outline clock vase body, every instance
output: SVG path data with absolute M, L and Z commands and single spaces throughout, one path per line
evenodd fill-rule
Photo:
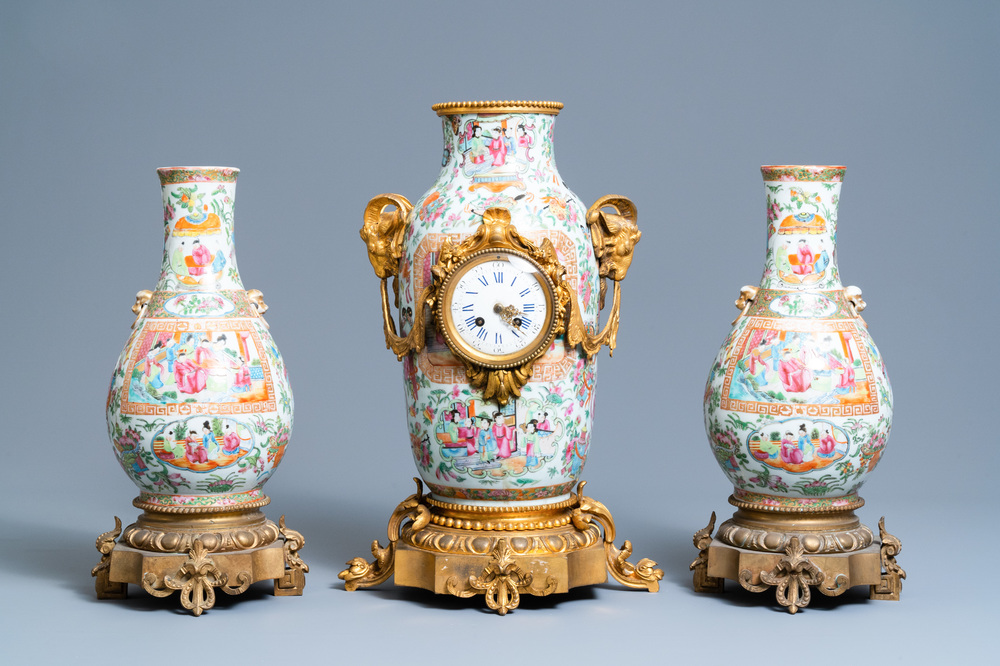
M 793 535 L 802 536 L 808 552 L 849 552 L 869 547 L 874 534 L 854 517 L 853 511 L 864 503 L 857 492 L 880 461 L 892 422 L 892 393 L 883 361 L 859 312 L 864 306 L 858 288 L 842 286 L 837 265 L 837 211 L 844 167 L 776 166 L 762 168 L 766 187 L 767 249 L 763 278 L 758 288 L 745 286 L 737 305 L 742 311 L 713 364 L 705 390 L 704 417 L 712 452 L 735 489 L 730 500 L 740 511 L 720 529 L 719 538 L 734 546 L 784 553 Z M 812 516 L 819 526 L 808 540 L 796 526 Z
M 616 547 L 613 516 L 601 502 L 584 495 L 580 474 L 588 453 L 593 416 L 597 353 L 604 344 L 614 350 L 619 318 L 621 286 L 640 236 L 633 203 L 621 196 L 605 196 L 588 209 L 563 183 L 553 159 L 552 124 L 562 105 L 554 102 L 451 102 L 432 107 L 443 120 L 444 150 L 441 173 L 432 188 L 413 204 L 398 194 L 373 197 L 366 209 L 361 234 L 380 285 L 386 346 L 402 361 L 409 442 L 419 473 L 417 492 L 400 503 L 389 519 L 387 547 L 372 543 L 372 562 L 356 556 L 339 575 L 348 591 L 380 584 L 393 575 L 395 584 L 466 597 L 483 594 L 489 607 L 501 615 L 518 606 L 521 594 L 543 595 L 604 582 L 608 573 L 625 586 L 656 591 L 663 574 L 649 558 L 630 564 L 631 543 Z M 597 325 L 607 281 L 613 282 L 613 296 L 600 332 Z M 390 303 L 390 278 L 399 316 L 397 325 Z
M 501 405 L 470 384 L 463 360 L 452 353 L 444 334 L 433 323 L 434 313 L 426 309 L 424 348 L 402 358 L 409 439 L 417 469 L 434 499 L 461 504 L 543 505 L 568 500 L 587 457 L 593 418 L 597 361 L 559 336 L 546 345 L 518 396 Z M 406 221 L 399 272 L 400 334 L 410 333 L 417 300 L 433 280 L 432 270 L 446 242 L 459 243 L 478 230 L 488 209 L 505 208 L 517 233 L 537 245 L 548 239 L 580 304 L 583 323 L 592 329 L 597 325 L 601 287 L 597 263 L 582 201 L 568 189 L 555 166 L 553 147 L 554 110 L 511 110 L 488 113 L 439 105 L 445 144 L 441 172 L 428 192 L 415 201 Z M 460 283 L 455 299 L 437 304 L 461 312 L 486 306 L 484 327 L 457 316 L 456 320 L 471 347 L 479 336 L 489 335 L 487 352 L 502 354 L 524 350 L 517 332 L 533 340 L 546 313 L 539 286 L 527 264 L 502 255 L 499 262 L 486 257 L 479 269 L 455 278 Z M 520 328 L 505 324 L 493 309 L 495 305 L 518 306 Z M 489 303 L 471 294 L 470 284 L 501 291 L 482 295 Z

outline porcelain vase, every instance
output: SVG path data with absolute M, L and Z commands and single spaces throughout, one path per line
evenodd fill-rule
M 734 487 L 732 502 L 743 509 L 781 513 L 850 511 L 862 505 L 858 492 L 883 455 L 892 420 L 892 393 L 883 360 L 860 313 L 864 306 L 859 288 L 842 286 L 837 261 L 838 203 L 845 168 L 832 166 L 762 166 L 765 184 L 767 248 L 760 287 L 745 287 L 737 304 L 743 310 L 713 363 L 705 391 L 704 417 L 713 455 Z M 739 544 L 783 551 L 785 541 L 755 542 L 747 530 L 729 536 Z M 852 549 L 871 542 L 871 533 L 862 525 L 856 540 L 823 548 Z
M 260 293 L 245 291 L 237 266 L 234 243 L 234 205 L 237 168 L 159 168 L 162 189 L 164 247 L 159 280 L 152 292 L 139 293 L 133 330 L 116 364 L 108 394 L 107 423 L 115 457 L 140 491 L 135 505 L 151 511 L 216 511 L 256 508 L 268 502 L 261 489 L 283 458 L 292 429 L 293 399 L 285 365 L 263 318 Z
M 520 395 L 503 406 L 483 398 L 483 392 L 470 385 L 463 362 L 451 353 L 441 332 L 431 323 L 432 312 L 428 312 L 424 348 L 403 357 L 403 381 L 410 446 L 419 473 L 434 498 L 457 503 L 556 503 L 568 499 L 587 459 L 592 431 L 598 360 L 558 337 L 536 364 Z M 516 110 L 439 105 L 434 108 L 441 117 L 444 143 L 441 173 L 427 192 L 413 203 L 403 234 L 398 288 L 402 335 L 410 332 L 416 300 L 433 281 L 432 271 L 445 241 L 459 241 L 477 231 L 488 208 L 505 208 L 518 232 L 534 242 L 550 241 L 580 304 L 584 326 L 596 329 L 602 293 L 602 280 L 587 221 L 587 207 L 566 185 L 555 165 L 553 127 L 558 107 Z

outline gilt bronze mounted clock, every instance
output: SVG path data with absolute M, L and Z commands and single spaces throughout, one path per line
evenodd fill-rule
M 442 284 L 437 310 L 442 332 L 452 352 L 467 362 L 491 369 L 505 369 L 519 366 L 542 355 L 552 343 L 557 327 L 554 304 L 556 287 L 538 263 L 526 254 L 511 250 L 491 249 L 476 252 L 455 268 Z
M 401 361 L 406 405 L 406 442 L 419 473 L 417 492 L 401 502 L 388 520 L 388 546 L 372 543 L 372 560 L 354 557 L 340 574 L 348 591 L 379 584 L 394 576 L 395 583 L 463 597 L 483 594 L 488 606 L 502 614 L 516 607 L 522 594 L 543 595 L 604 582 L 609 574 L 628 587 L 655 591 L 663 574 L 650 559 L 630 563 L 631 543 L 615 546 L 615 524 L 606 506 L 584 494 L 580 478 L 591 442 L 598 351 L 604 345 L 613 350 L 619 322 L 620 288 L 640 236 L 633 202 L 622 196 L 604 196 L 588 209 L 563 183 L 553 160 L 552 123 L 562 104 L 550 102 L 453 102 L 435 106 L 445 132 L 445 165 L 437 182 L 415 205 L 399 194 L 376 195 L 366 207 L 361 235 L 380 285 L 385 343 Z M 606 281 L 613 282 L 613 299 L 605 309 Z

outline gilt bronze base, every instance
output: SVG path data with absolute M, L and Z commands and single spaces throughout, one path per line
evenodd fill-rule
M 305 542 L 300 533 L 285 527 L 283 515 L 276 526 L 258 509 L 204 513 L 162 513 L 147 508 L 142 515 L 123 531 L 120 519 L 115 516 L 115 529 L 98 536 L 96 547 L 103 557 L 93 571 L 98 599 L 126 598 L 128 583 L 137 585 L 153 596 L 168 597 L 176 590 L 180 592 L 181 605 L 197 616 L 214 606 L 216 588 L 229 595 L 240 595 L 254 582 L 273 579 L 275 596 L 297 596 L 302 594 L 308 567 L 297 554 Z
M 657 591 L 663 574 L 652 560 L 643 559 L 634 565 L 627 561 L 632 552 L 631 542 L 625 541 L 621 549 L 614 546 L 615 528 L 612 516 L 603 504 L 582 494 L 586 482 L 580 482 L 578 493 L 563 503 L 523 508 L 474 506 L 446 503 L 424 496 L 422 483 L 416 478 L 417 492 L 399 504 L 389 520 L 387 547 L 373 541 L 371 562 L 359 557 L 347 562 L 348 568 L 339 574 L 348 591 L 378 585 L 394 575 L 396 585 L 414 587 L 465 598 L 483 593 L 487 606 L 502 615 L 519 606 L 521 594 L 541 596 L 566 592 L 575 587 L 604 583 L 609 571 L 614 579 L 628 587 Z
M 689 566 L 694 572 L 695 592 L 722 592 L 724 579 L 735 580 L 748 591 L 761 592 L 775 586 L 777 602 L 793 614 L 809 605 L 812 586 L 826 596 L 838 596 L 854 585 L 869 585 L 871 599 L 898 600 L 906 573 L 894 560 L 901 550 L 901 541 L 884 529 L 884 517 L 879 520 L 879 539 L 856 518 L 852 508 L 841 512 L 807 513 L 786 513 L 757 511 L 740 507 L 733 518 L 721 525 L 718 535 L 712 538 L 717 515 L 713 512 L 708 526 L 694 534 L 694 546 L 699 549 L 698 558 Z

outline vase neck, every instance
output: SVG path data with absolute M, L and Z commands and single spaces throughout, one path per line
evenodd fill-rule
M 237 170 L 229 168 L 199 167 L 158 169 L 161 182 L 165 227 L 163 261 L 157 291 L 215 291 L 244 289 L 236 263 L 234 240 L 234 205 Z
M 797 291 L 842 289 L 837 265 L 836 232 L 840 188 L 844 167 L 763 167 L 766 191 L 767 251 L 761 288 L 775 290 Z
M 530 171 L 556 172 L 553 149 L 553 124 L 555 118 L 553 114 L 522 112 L 503 112 L 499 113 L 459 113 L 442 116 L 444 147 L 442 162 L 443 172 L 459 179 L 467 180 L 487 186 L 491 182 L 520 181 Z

